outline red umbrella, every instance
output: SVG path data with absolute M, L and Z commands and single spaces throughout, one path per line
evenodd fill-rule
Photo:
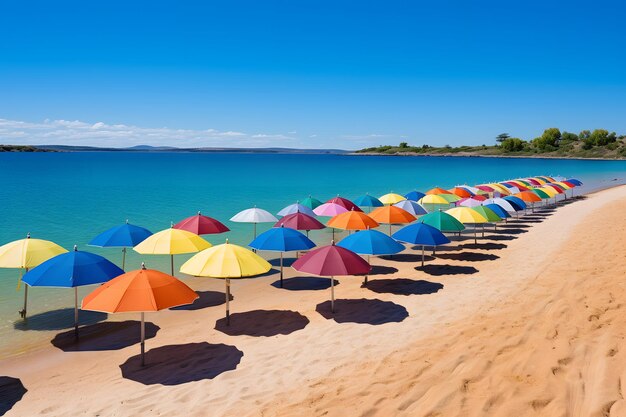
M 320 276 L 329 276 L 331 280 L 331 311 L 334 312 L 334 276 L 359 275 L 369 274 L 371 268 L 370 264 L 364 260 L 361 256 L 349 250 L 339 246 L 335 246 L 333 241 L 331 245 L 322 247 L 314 250 L 301 257 L 291 265 L 297 271 L 303 272 Z
M 487 196 L 486 198 L 485 196 L 476 194 L 472 198 L 476 200 L 483 201 L 487 200 Z
M 326 202 L 327 203 L 334 203 L 339 205 L 345 208 L 349 211 L 351 210 L 358 211 L 362 211 L 358 206 L 351 201 L 342 197 L 337 196 L 337 197 L 331 199 Z
M 174 225 L 173 228 L 189 231 L 198 235 L 213 234 L 228 232 L 230 229 L 222 223 L 217 220 L 207 216 L 202 215 L 199 211 L 196 215 L 192 216 L 185 219 Z
M 316 219 L 304 213 L 299 212 L 283 216 L 273 227 L 280 227 L 282 226 L 297 230 L 304 230 L 308 232 L 310 230 L 317 230 L 325 228 L 325 225 L 320 222 Z

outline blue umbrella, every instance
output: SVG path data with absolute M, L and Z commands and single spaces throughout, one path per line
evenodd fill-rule
M 516 211 L 521 211 L 525 209 L 526 209 L 526 203 L 521 199 L 515 196 L 506 196 L 502 198 L 504 199 L 510 203 Z
M 422 266 L 424 266 L 424 248 L 426 245 L 431 246 L 435 246 L 443 244 L 450 243 L 450 241 L 441 231 L 434 227 L 424 223 L 412 223 L 402 228 L 393 234 L 392 237 L 397 240 L 413 244 L 422 245 Z
M 384 206 L 382 202 L 379 199 L 368 194 L 359 197 L 354 200 L 353 199 L 354 205 L 355 204 L 360 207 L 380 207 Z
M 122 247 L 123 256 L 122 263 L 122 269 L 125 269 L 125 263 L 126 251 L 128 247 L 134 247 L 153 234 L 152 232 L 142 227 L 129 224 L 127 219 L 125 224 L 111 228 L 100 234 L 91 240 L 88 245 L 100 247 Z
M 406 199 L 393 205 L 398 207 L 416 216 L 424 215 L 428 213 L 421 205 L 414 201 Z
M 75 298 L 75 333 L 78 337 L 78 296 L 77 287 L 87 285 L 97 284 L 106 282 L 124 273 L 124 271 L 114 264 L 102 256 L 87 252 L 77 250 L 76 245 L 73 251 L 58 255 L 42 263 L 25 274 L 22 279 L 26 283 L 31 286 L 74 288 Z
M 337 245 L 361 255 L 367 255 L 368 264 L 370 255 L 390 255 L 398 253 L 404 250 L 404 246 L 386 234 L 376 230 L 368 229 L 369 230 L 359 231 L 342 239 Z M 364 284 L 367 284 L 367 274 L 364 280 Z
M 280 251 L 280 286 L 283 287 L 283 252 L 307 250 L 315 247 L 315 243 L 299 231 L 281 226 L 272 228 L 256 237 L 248 246 L 257 250 L 276 251 Z
M 415 201 L 417 202 L 418 201 L 425 196 L 425 194 L 421 192 L 417 191 L 412 191 L 408 193 L 403 196 L 408 200 Z
M 582 186 L 583 184 L 580 180 L 573 178 L 572 178 L 565 180 L 565 181 L 573 184 L 577 186 Z
M 511 217 L 509 213 L 499 205 L 494 203 L 489 203 L 491 204 L 485 204 L 484 207 L 486 207 L 490 209 L 494 212 L 500 217 L 505 219 Z
M 312 209 L 297 202 L 293 204 L 287 206 L 281 210 L 277 214 L 280 216 L 285 216 L 291 214 L 298 213 L 302 213 L 310 216 L 315 218 L 317 216 Z

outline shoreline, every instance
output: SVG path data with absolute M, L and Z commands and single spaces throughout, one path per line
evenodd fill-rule
M 359 153 L 357 152 L 350 152 L 344 155 L 347 156 L 378 156 L 401 157 L 448 157 L 477 158 L 506 158 L 529 159 L 574 160 L 610 161 L 626 161 L 626 157 L 614 158 L 584 157 L 556 156 L 534 155 L 491 155 L 460 153 L 399 153 L 389 154 L 370 152 Z
M 136 415 L 148 411 L 176 414 L 184 407 L 186 415 L 202 415 L 200 408 L 211 406 L 216 415 L 258 415 L 260 409 L 267 415 L 318 415 L 323 410 L 331 410 L 330 415 L 339 415 L 345 401 L 360 401 L 354 390 L 369 392 L 367 407 L 379 397 L 365 386 L 367 379 L 385 375 L 380 360 L 394 370 L 403 371 L 394 359 L 429 343 L 482 311 L 498 311 L 525 285 L 537 279 L 556 254 L 565 254 L 578 228 L 588 224 L 585 219 L 616 199 L 615 195 L 626 196 L 626 187 L 614 186 L 609 190 L 593 191 L 583 199 L 559 206 L 553 216 L 549 211 L 540 223 L 529 223 L 523 234 L 493 234 L 476 247 L 462 240 L 454 241 L 448 250 L 437 251 L 439 257 L 427 263 L 435 268 L 432 275 L 413 268 L 415 262 L 373 258 L 373 263 L 381 272 L 372 275 L 372 280 L 391 287 L 394 279 L 417 280 L 416 293 L 406 294 L 379 292 L 361 288 L 359 277 L 342 277 L 337 288 L 337 299 L 377 300 L 407 309 L 408 317 L 379 325 L 370 325 L 328 320 L 316 311 L 316 305 L 328 299 L 327 291 L 281 291 L 269 285 L 277 276 L 237 281 L 233 286 L 233 312 L 240 314 L 260 310 L 297 312 L 309 321 L 293 334 L 279 334 L 271 337 L 231 336 L 211 327 L 223 314 L 222 306 L 192 311 L 168 311 L 149 315 L 148 320 L 159 326 L 158 336 L 147 341 L 148 352 L 161 346 L 191 342 L 204 342 L 234 346 L 244 354 L 236 368 L 212 378 L 176 385 L 145 385 L 121 376 L 120 365 L 137 353 L 137 345 L 110 351 L 64 352 L 51 346 L 47 349 L 0 361 L 7 375 L 21 378 L 29 392 L 7 415 L 35 415 L 49 409 L 58 414 Z M 60 392 L 70 392 L 77 380 L 87 388 L 80 396 L 80 410 L 62 402 Z M 204 291 L 221 291 L 220 282 L 199 279 L 194 281 L 194 289 Z M 380 305 L 366 313 L 380 320 L 399 314 L 399 307 L 383 313 Z M 383 411 L 371 415 L 390 415 L 400 405 L 386 399 Z M 526 269 L 514 271 L 509 266 L 533 259 Z M 111 317 L 115 320 L 137 319 L 132 314 Z M 356 377 L 365 369 L 376 370 L 374 375 Z M 458 258 L 463 251 L 474 257 L 469 261 Z M 320 388 L 329 395 L 315 401 Z M 274 325 L 284 328 L 289 324 L 284 318 Z M 356 395 L 339 402 L 343 392 Z M 54 376 L 56 383 L 52 388 L 45 380 Z M 157 398 L 168 395 L 169 402 L 159 403 Z M 406 407 L 406 414 L 417 415 L 414 408 Z M 452 250 L 460 245 L 469 247 L 459 252 Z M 345 390 L 337 391 L 332 387 L 347 385 Z M 469 268 L 478 269 L 479 273 L 468 273 Z M 289 269 L 288 277 L 298 275 Z M 117 398 L 121 389 L 124 393 L 124 398 Z M 363 413 L 366 405 L 358 405 Z M 410 250 L 407 257 L 418 252 Z

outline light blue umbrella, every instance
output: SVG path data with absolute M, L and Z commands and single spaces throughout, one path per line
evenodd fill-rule
M 393 205 L 398 207 L 412 214 L 417 217 L 418 216 L 424 215 L 428 213 L 421 205 L 414 201 L 406 199 Z
M 303 213 L 312 217 L 316 217 L 316 215 L 311 208 L 301 204 L 298 202 L 287 206 L 281 210 L 277 214 L 280 216 L 285 216 L 290 214 L 299 213 Z
M 381 207 L 385 205 L 377 198 L 366 193 L 366 194 L 357 198 L 353 201 L 357 206 L 362 207 Z
M 422 266 L 424 266 L 424 249 L 426 245 L 431 246 L 435 246 L 450 243 L 450 241 L 439 229 L 424 223 L 419 222 L 410 224 L 402 228 L 393 234 L 392 237 L 397 240 L 404 242 L 423 246 L 422 247 Z
M 77 287 L 82 286 L 104 283 L 124 273 L 124 271 L 114 264 L 102 256 L 87 252 L 82 251 L 78 251 L 75 245 L 73 251 L 58 255 L 44 262 L 31 270 L 23 276 L 22 280 L 27 284 L 33 287 L 53 287 L 74 288 L 75 302 L 75 334 L 78 338 L 78 294 Z
M 315 243 L 299 231 L 281 226 L 272 228 L 256 237 L 249 245 L 251 247 L 257 250 L 274 251 L 280 252 L 280 286 L 283 287 L 283 252 L 307 250 L 315 247 Z
M 394 239 L 385 234 L 376 230 L 368 229 L 366 230 L 358 231 L 342 239 L 337 245 L 356 253 L 360 255 L 367 255 L 367 261 L 369 264 L 369 259 L 371 255 L 392 255 L 402 251 L 406 248 Z M 368 276 L 366 275 L 363 283 L 367 285 Z
M 142 227 L 129 224 L 128 219 L 124 225 L 116 226 L 103 232 L 91 240 L 88 245 L 90 246 L 103 247 L 123 247 L 122 251 L 123 255 L 122 260 L 122 269 L 125 269 L 125 260 L 127 248 L 134 247 L 153 234 L 151 231 Z

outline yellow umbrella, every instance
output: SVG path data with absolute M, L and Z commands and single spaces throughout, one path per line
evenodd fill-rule
M 487 223 L 488 219 L 478 212 L 468 207 L 456 207 L 446 211 L 446 213 L 451 215 L 459 221 L 464 224 L 474 224 L 475 243 L 477 243 L 476 224 L 483 223 Z
M 426 195 L 418 202 L 421 204 L 436 204 L 449 205 L 450 203 L 440 195 L 432 194 L 428 194 L 430 195 Z
M 181 229 L 169 228 L 156 233 L 150 236 L 133 248 L 137 252 L 141 254 L 153 254 L 170 255 L 171 263 L 171 275 L 174 276 L 174 266 L 173 255 L 177 254 L 194 253 L 211 247 L 211 244 L 199 236 L 191 232 Z
M 30 232 L 25 239 L 17 240 L 6 244 L 0 247 L 0 268 L 15 268 L 26 271 L 37 266 L 47 260 L 59 254 L 67 252 L 67 250 L 56 244 L 50 241 L 30 238 Z M 19 312 L 22 318 L 26 317 L 28 290 L 28 285 L 26 285 L 24 296 L 24 308 Z M 18 290 L 21 280 L 21 276 L 18 282 Z
M 237 245 L 229 244 L 227 239 L 226 243 L 209 248 L 202 251 L 192 257 L 180 267 L 180 272 L 190 275 L 225 279 L 226 293 L 226 314 L 227 324 L 229 324 L 229 316 L 230 278 L 240 278 L 249 277 L 262 274 L 267 272 L 271 269 L 271 265 L 265 260 L 258 255 L 247 249 Z
M 506 195 L 510 195 L 511 193 L 507 187 L 501 184 L 497 183 L 489 183 L 488 185 L 497 190 L 501 193 L 500 194 Z
M 380 197 L 379 199 L 382 203 L 386 205 L 390 205 L 398 203 L 398 202 L 406 200 L 407 199 L 403 196 L 396 193 L 389 193 Z

